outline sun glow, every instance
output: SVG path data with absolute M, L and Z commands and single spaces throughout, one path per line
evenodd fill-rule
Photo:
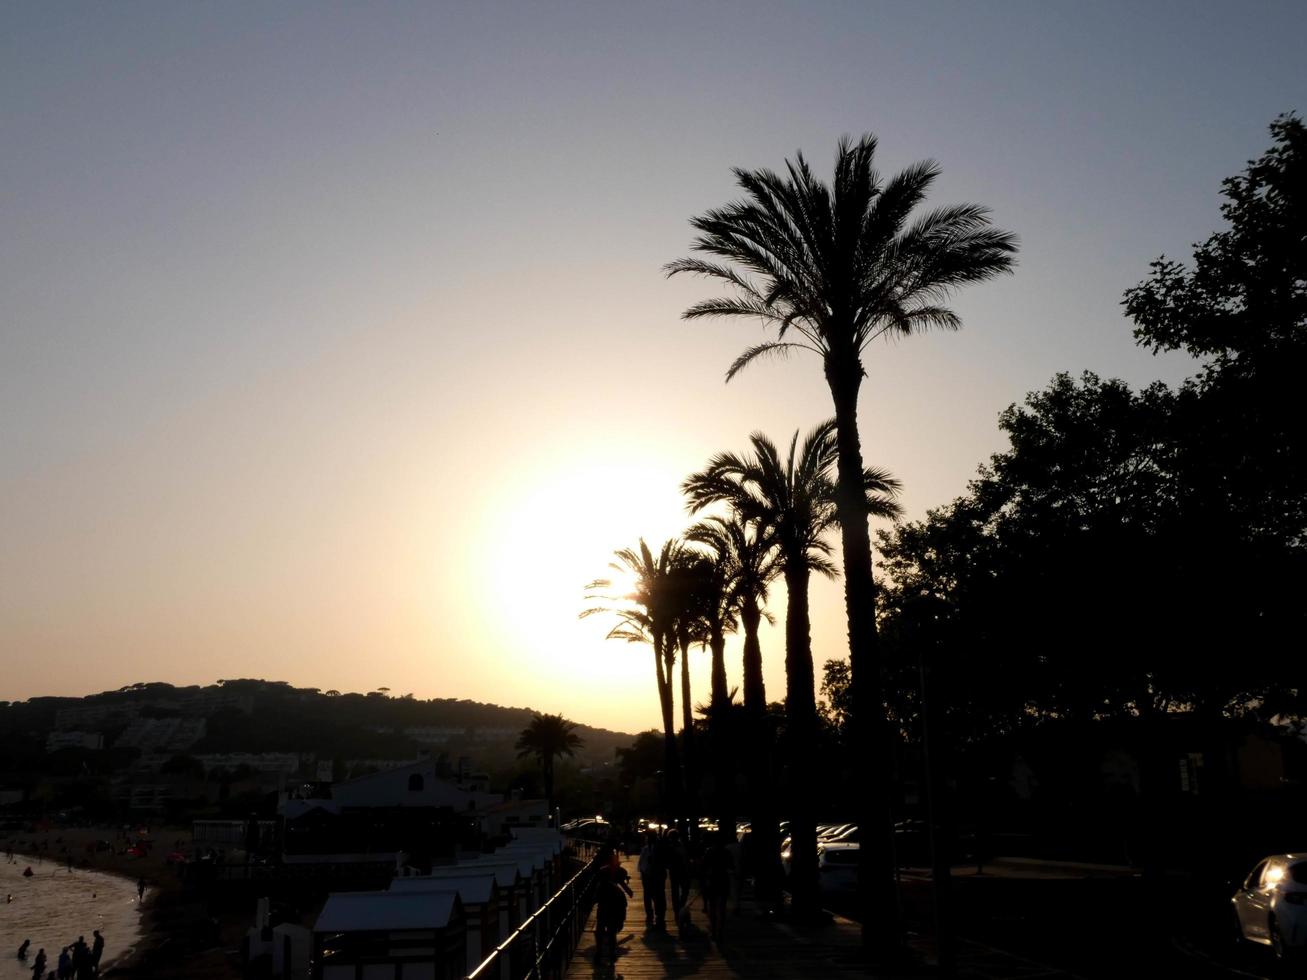
M 484 525 L 493 529 L 483 555 L 487 623 L 495 646 L 512 651 L 513 661 L 528 671 L 545 696 L 575 697 L 593 684 L 609 695 L 643 696 L 650 663 L 644 651 L 604 638 L 615 622 L 614 616 L 598 614 L 581 621 L 580 614 L 586 607 L 623 605 L 620 599 L 587 601 L 585 586 L 599 579 L 610 580 L 602 595 L 622 598 L 634 589 L 632 575 L 610 567 L 615 549 L 637 547 L 641 534 L 655 552 L 666 538 L 680 533 L 689 524 L 678 489 L 680 468 L 656 459 L 642 464 L 591 463 L 557 468 L 495 500 Z M 646 699 L 638 698 L 640 717 L 629 724 L 636 727 L 649 722 Z

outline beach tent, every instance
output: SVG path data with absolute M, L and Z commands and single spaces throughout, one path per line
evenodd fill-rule
M 517 875 L 520 884 L 515 893 L 518 901 L 512 925 L 516 927 L 538 907 L 542 900 L 540 896 L 543 890 L 544 870 L 532 857 L 525 855 L 482 855 L 481 857 L 462 861 L 452 867 L 463 869 L 478 869 L 507 867 L 513 869 Z M 446 867 L 433 868 L 433 873 Z

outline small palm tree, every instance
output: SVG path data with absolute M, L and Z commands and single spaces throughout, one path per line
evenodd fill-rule
M 551 814 L 554 806 L 554 761 L 557 757 L 573 755 L 575 750 L 583 744 L 583 739 L 573 732 L 577 725 L 560 714 L 536 714 L 529 725 L 519 734 L 516 744 L 519 759 L 535 755 L 541 767 L 547 801 Z
M 867 134 L 857 141 L 840 140 L 831 185 L 816 178 L 801 153 L 786 163 L 787 177 L 768 170 L 733 170 L 744 198 L 690 219 L 698 234 L 691 246 L 708 257 L 679 259 L 665 267 L 666 274 L 696 273 L 726 284 L 732 295 L 697 302 L 682 314 L 687 318 L 723 316 L 754 318 L 776 328 L 775 339 L 747 348 L 728 369 L 727 380 L 756 359 L 807 351 L 819 356 L 834 405 L 838 446 L 838 510 L 841 530 L 856 735 L 869 759 L 878 760 L 886 784 L 890 778 L 889 742 L 883 717 L 872 558 L 863 485 L 863 459 L 857 424 L 858 395 L 865 375 L 862 359 L 872 342 L 881 337 L 907 336 L 931 328 L 958 329 L 960 318 L 944 304 L 955 290 L 1013 270 L 1016 236 L 991 227 L 988 209 L 971 203 L 937 208 L 912 216 L 940 172 L 934 161 L 920 162 L 884 181 L 874 167 L 877 138 Z M 887 833 L 872 859 L 873 841 L 863 838 L 862 871 L 874 866 L 875 882 L 862 873 L 864 943 L 891 955 L 902 939 L 893 880 L 893 839 Z M 891 827 L 887 785 L 873 798 L 864 794 L 860 807 L 863 826 Z
M 766 703 L 759 632 L 761 622 L 764 617 L 768 586 L 781 570 L 773 540 L 753 523 L 733 512 L 729 517 L 709 516 L 688 529 L 685 535 L 687 542 L 705 547 L 711 552 L 719 569 L 719 574 L 729 590 L 729 597 L 724 599 L 738 617 L 744 632 L 743 655 L 743 696 L 746 713 L 759 719 L 765 714 Z
M 778 550 L 788 593 L 786 620 L 786 710 L 791 780 L 809 763 L 816 743 L 815 679 L 811 651 L 809 591 L 811 573 L 835 576 L 828 535 L 837 523 L 836 487 L 832 476 L 838 454 L 834 421 L 827 421 L 810 432 L 800 447 L 797 430 L 784 457 L 763 433 L 751 435 L 752 455 L 718 454 L 706 469 L 689 477 L 682 486 L 694 510 L 724 501 L 743 518 L 766 530 Z M 815 819 L 804 793 L 792 793 L 792 895 L 798 912 L 816 911 L 817 885 Z M 892 501 L 900 486 L 884 471 L 865 470 L 861 481 L 865 508 L 882 516 L 896 516 L 899 507 Z
M 681 775 L 675 728 L 673 676 L 676 653 L 676 616 L 674 578 L 677 569 L 685 560 L 683 544 L 673 539 L 664 542 L 656 558 L 642 538 L 637 549 L 622 549 L 615 552 L 610 569 L 634 581 L 630 592 L 614 595 L 612 578 L 597 579 L 586 586 L 586 600 L 602 604 L 581 611 L 582 618 L 598 614 L 614 615 L 618 619 L 606 638 L 649 644 L 654 654 L 656 682 L 664 733 L 665 761 L 664 776 L 666 791 L 673 811 L 679 807 Z

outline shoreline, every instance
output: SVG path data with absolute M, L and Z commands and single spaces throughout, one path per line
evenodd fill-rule
M 145 896 L 138 900 L 137 920 L 138 924 L 136 939 L 126 948 L 105 960 L 99 971 L 100 976 L 114 975 L 118 969 L 138 957 L 141 951 L 154 936 L 156 925 L 153 914 L 157 898 L 162 889 L 157 885 L 150 886 L 147 881 Z M 120 879 L 134 885 L 140 876 L 134 877 L 119 869 L 74 865 L 69 872 L 82 872 Z M 16 864 L 28 863 L 31 867 L 40 867 L 48 860 L 45 854 L 31 852 L 15 847 L 13 852 Z M 51 861 L 57 870 L 65 870 L 67 865 Z
M 146 856 L 132 859 L 121 853 L 131 841 L 119 828 L 53 828 L 46 832 L 10 834 L 3 845 L 36 869 L 38 861 L 62 869 L 71 855 L 74 871 L 98 872 L 134 884 L 144 878 L 147 888 L 138 910 L 136 940 L 105 960 L 100 976 L 144 980 L 185 977 L 197 980 L 227 980 L 240 976 L 239 968 L 217 940 L 215 921 L 200 901 L 182 901 L 185 887 L 176 866 L 165 862 L 174 840 L 189 842 L 190 829 L 164 828 L 150 835 L 152 846 Z M 108 840 L 111 851 L 95 851 L 96 842 Z

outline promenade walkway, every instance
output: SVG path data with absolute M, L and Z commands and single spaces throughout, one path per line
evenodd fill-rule
M 626 923 L 619 936 L 616 964 L 596 960 L 593 911 L 567 975 L 568 980 L 681 980 L 694 977 L 709 980 L 804 980 L 811 978 L 876 978 L 880 980 L 900 980 L 894 975 L 870 972 L 858 960 L 859 928 L 853 921 L 837 916 L 827 926 L 799 927 L 786 922 L 760 919 L 747 886 L 738 904 L 733 896 L 725 934 L 720 944 L 711 942 L 701 897 L 693 891 L 691 928 L 681 937 L 669 920 L 668 932 L 646 928 L 641 887 L 634 857 L 624 859 L 635 895 L 629 903 Z M 1073 975 L 972 943 L 961 944 L 958 976 L 977 980 L 1074 980 Z M 929 976 L 927 969 L 915 974 Z

